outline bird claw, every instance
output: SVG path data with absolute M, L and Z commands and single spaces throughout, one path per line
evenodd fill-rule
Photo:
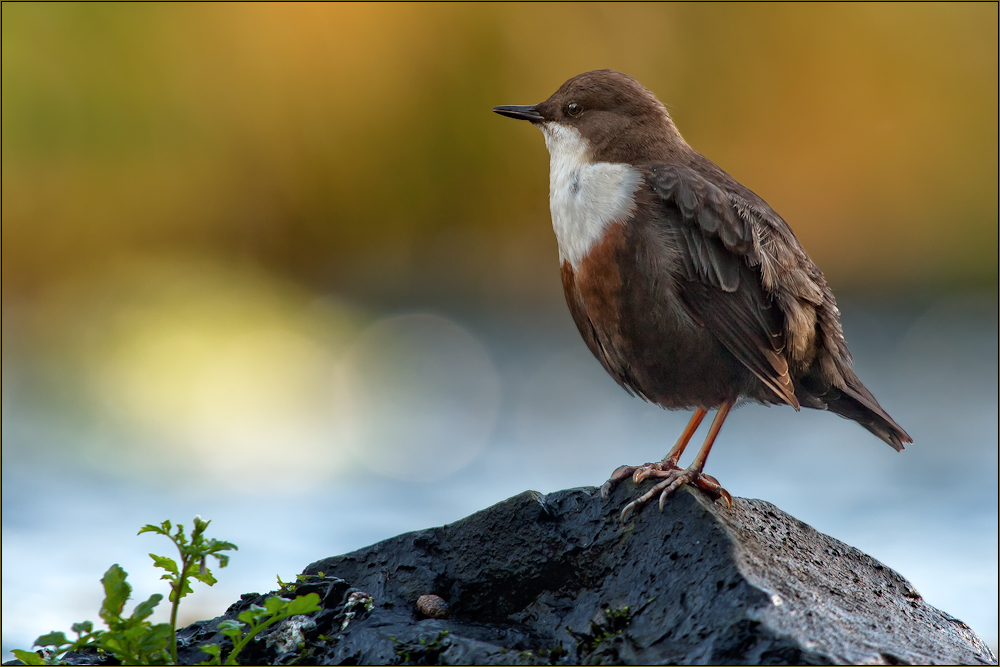
M 701 474 L 693 482 L 699 489 L 707 493 L 713 500 L 724 499 L 728 508 L 732 508 L 733 503 L 731 494 L 721 486 L 717 479 L 710 475 Z
M 656 463 L 648 463 L 636 469 L 633 475 L 633 481 L 637 485 L 650 476 L 666 478 L 671 477 L 677 472 L 682 470 L 674 462 L 667 460 Z
M 685 480 L 683 475 L 679 475 L 672 480 L 660 483 L 659 487 L 669 482 L 668 486 L 660 492 L 659 502 L 658 504 L 660 512 L 662 513 L 666 499 L 683 484 L 688 482 L 691 480 Z
M 641 467 L 634 472 L 633 476 L 633 482 L 638 485 L 651 474 L 651 464 L 647 464 L 646 466 Z
M 641 466 L 633 466 L 623 465 L 616 469 L 601 488 L 601 494 L 602 500 L 606 501 L 614 489 L 623 481 L 631 476 L 636 486 L 649 476 L 660 477 L 667 477 L 678 471 L 682 470 L 673 463 L 665 460 L 657 463 L 648 463 Z
M 659 510 L 663 511 L 666 500 L 679 488 L 685 484 L 689 484 L 704 492 L 714 500 L 723 499 L 730 509 L 732 505 L 732 496 L 719 483 L 714 477 L 700 473 L 692 469 L 682 469 L 676 468 L 672 470 L 655 469 L 651 472 L 645 472 L 649 466 L 644 466 L 638 470 L 646 473 L 641 479 L 651 476 L 664 477 L 663 481 L 659 482 L 643 494 L 626 505 L 621 514 L 621 519 L 623 523 L 640 508 L 655 497 L 659 496 L 658 502 Z
M 616 469 L 607 481 L 601 488 L 601 492 L 602 500 L 606 501 L 613 490 L 620 482 L 632 475 L 633 471 L 639 469 L 635 466 L 631 466 L 623 465 Z

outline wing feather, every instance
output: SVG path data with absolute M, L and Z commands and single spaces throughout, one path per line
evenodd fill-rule
M 762 285 L 760 259 L 753 254 L 759 237 L 751 221 L 740 214 L 725 192 L 693 170 L 672 165 L 652 167 L 650 181 L 654 191 L 662 203 L 660 224 L 673 231 L 668 237 L 679 245 L 680 266 L 685 280 L 679 284 L 681 298 L 690 315 L 704 326 L 780 400 L 798 409 L 799 404 L 790 375 L 786 355 L 785 318 L 773 298 Z

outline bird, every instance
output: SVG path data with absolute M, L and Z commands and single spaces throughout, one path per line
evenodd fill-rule
M 618 484 L 631 476 L 636 486 L 651 476 L 657 483 L 623 507 L 621 522 L 658 496 L 661 513 L 666 499 L 685 483 L 732 507 L 732 496 L 703 468 L 727 415 L 736 405 L 748 402 L 825 410 L 854 421 L 898 451 L 913 440 L 880 405 L 854 372 L 833 292 L 784 219 L 760 197 L 686 143 L 663 103 L 636 79 L 611 69 L 584 72 L 566 81 L 545 101 L 532 105 L 502 105 L 491 109 L 500 115 L 529 122 L 541 130 L 550 156 L 549 199 L 552 225 L 557 239 L 562 285 L 570 313 L 586 345 L 607 372 L 626 392 L 667 409 L 695 410 L 679 439 L 660 462 L 616 468 L 601 491 L 605 500 Z M 681 469 L 678 461 L 709 410 L 716 412 L 700 451 L 689 466 Z

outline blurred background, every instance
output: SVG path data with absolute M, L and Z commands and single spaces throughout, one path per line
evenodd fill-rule
M 998 14 L 996 4 L 766 5 L 159 5 L 2 4 L 3 650 L 28 647 L 36 636 L 98 615 L 101 574 L 115 561 L 129 571 L 139 599 L 163 590 L 145 553 L 166 553 L 168 544 L 134 534 L 146 522 L 213 518 L 210 534 L 241 546 L 214 589 L 201 588 L 180 607 L 183 622 L 219 615 L 241 592 L 269 590 L 313 561 L 411 530 L 449 522 L 531 487 L 543 492 L 602 483 L 617 465 L 662 458 L 688 418 L 627 397 L 589 355 L 563 304 L 547 201 L 548 157 L 537 129 L 490 114 L 493 105 L 538 103 L 574 74 L 606 66 L 632 74 L 664 100 L 688 142 L 767 200 L 791 225 L 838 295 L 858 374 L 916 442 L 899 455 L 855 425 L 827 414 L 748 406 L 731 416 L 708 467 L 734 495 L 762 498 L 901 571 L 931 603 L 964 620 L 997 649 Z

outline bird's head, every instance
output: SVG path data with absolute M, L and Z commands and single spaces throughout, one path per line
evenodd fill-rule
M 630 76 L 611 70 L 597 70 L 578 75 L 568 80 L 549 98 L 539 104 L 523 106 L 516 105 L 495 107 L 493 111 L 502 115 L 531 122 L 540 128 L 545 135 L 548 148 L 553 155 L 566 150 L 585 151 L 588 161 L 637 164 L 666 159 L 687 147 L 664 106 L 651 92 Z

